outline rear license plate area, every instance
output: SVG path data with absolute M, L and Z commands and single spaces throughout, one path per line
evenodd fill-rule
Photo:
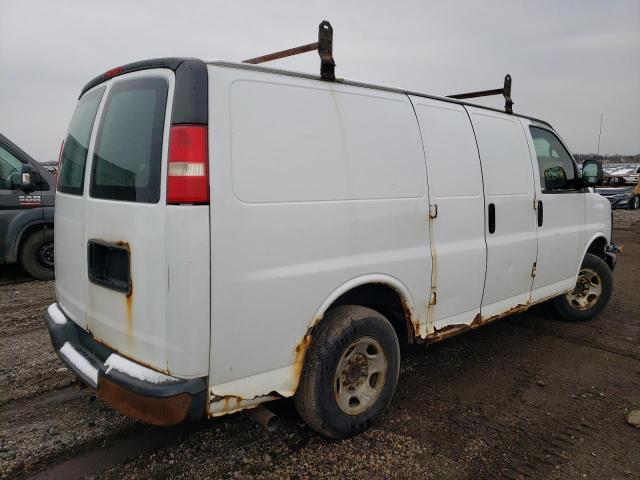
M 88 273 L 89 279 L 92 283 L 129 295 L 131 291 L 130 258 L 130 250 L 126 244 L 112 243 L 93 239 L 88 241 Z

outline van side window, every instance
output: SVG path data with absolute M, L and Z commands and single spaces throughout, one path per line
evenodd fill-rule
M 13 190 L 21 188 L 21 180 L 22 162 L 16 157 L 0 145 L 0 190 Z
M 162 150 L 165 115 L 168 91 L 168 82 L 162 77 L 146 77 L 119 81 L 113 84 L 106 101 L 99 128 L 93 158 L 90 193 L 92 197 L 117 200 L 147 203 L 157 203 L 160 195 L 160 175 L 162 163 Z
M 101 87 L 88 93 L 79 100 L 71 120 L 68 134 L 64 142 L 61 158 L 57 189 L 61 192 L 78 195 L 82 195 L 83 191 L 84 179 L 89 142 L 96 115 L 105 87 Z
M 538 162 L 541 187 L 543 191 L 556 190 L 568 190 L 577 188 L 575 165 L 572 158 L 558 138 L 558 137 L 548 130 L 536 127 L 530 127 L 531 132 Z

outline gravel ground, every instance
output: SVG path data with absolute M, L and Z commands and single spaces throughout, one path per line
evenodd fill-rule
M 282 429 L 270 434 L 242 414 L 167 428 L 150 427 L 123 417 L 80 388 L 53 353 L 41 315 L 54 298 L 54 282 L 31 282 L 15 268 L 0 269 L 0 477 L 9 478 L 32 476 L 48 478 L 452 478 L 640 478 L 640 430 L 624 422 L 628 412 L 640 407 L 640 299 L 637 292 L 640 275 L 640 212 L 616 211 L 614 240 L 626 246 L 614 275 L 616 284 L 614 296 L 606 311 L 593 322 L 573 324 L 558 321 L 542 306 L 430 347 L 414 346 L 404 349 L 397 394 L 381 422 L 361 436 L 341 442 L 328 441 L 309 430 L 298 418 L 290 401 L 283 400 L 270 405 L 282 417 Z

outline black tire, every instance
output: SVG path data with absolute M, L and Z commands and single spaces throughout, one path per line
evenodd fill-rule
M 23 243 L 20 252 L 20 262 L 23 269 L 33 277 L 40 280 L 53 280 L 55 276 L 53 261 L 53 255 L 54 233 L 52 229 L 44 229 L 36 232 L 30 235 Z
M 584 321 L 594 319 L 606 307 L 611 297 L 613 289 L 613 278 L 611 270 L 604 260 L 593 254 L 587 253 L 581 266 L 581 270 L 588 269 L 593 272 L 598 276 L 601 287 L 601 292 L 595 303 L 588 308 L 582 310 L 575 306 L 569 300 L 566 295 L 559 296 L 552 301 L 552 305 L 556 313 L 563 319 L 567 321 Z
M 369 308 L 358 306 L 340 306 L 328 312 L 323 320 L 313 334 L 311 343 L 305 359 L 298 388 L 294 400 L 298 413 L 310 427 L 324 436 L 334 439 L 340 439 L 356 435 L 367 429 L 382 416 L 395 391 L 399 372 L 400 352 L 397 336 L 391 324 L 383 315 Z M 341 360 L 353 343 L 364 339 L 374 339 L 384 352 L 382 358 L 386 358 L 386 373 L 381 378 L 376 377 L 376 386 L 382 378 L 383 383 L 378 387 L 379 395 L 366 410 L 358 414 L 347 414 L 339 405 L 334 392 L 336 370 Z

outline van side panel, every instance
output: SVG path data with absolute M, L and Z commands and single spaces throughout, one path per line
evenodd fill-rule
M 210 122 L 212 265 L 211 394 L 250 398 L 276 391 L 286 396 L 295 393 L 301 362 L 295 352 L 325 299 L 346 282 L 374 273 L 396 278 L 410 293 L 416 318 L 424 327 L 431 272 L 425 165 L 419 131 L 412 106 L 405 95 L 248 70 L 209 66 L 210 92 Z
M 505 114 L 491 112 L 472 107 L 465 107 L 470 115 L 478 143 L 481 161 L 487 210 L 490 204 L 495 205 L 495 233 L 487 232 L 487 270 L 482 305 L 482 317 L 486 318 L 503 313 L 512 308 L 530 303 L 533 267 L 537 257 L 536 217 L 534 207 L 535 192 L 533 167 L 526 139 L 518 118 Z
M 431 220 L 431 248 L 434 264 L 431 288 L 436 290 L 437 300 L 430 308 L 428 328 L 441 329 L 447 325 L 470 324 L 480 312 L 486 265 L 486 255 L 484 203 L 482 184 L 482 175 L 476 142 L 469 117 L 462 106 L 414 96 L 410 99 L 415 107 L 422 135 L 427 163 L 430 203 L 437 205 L 437 217 Z

